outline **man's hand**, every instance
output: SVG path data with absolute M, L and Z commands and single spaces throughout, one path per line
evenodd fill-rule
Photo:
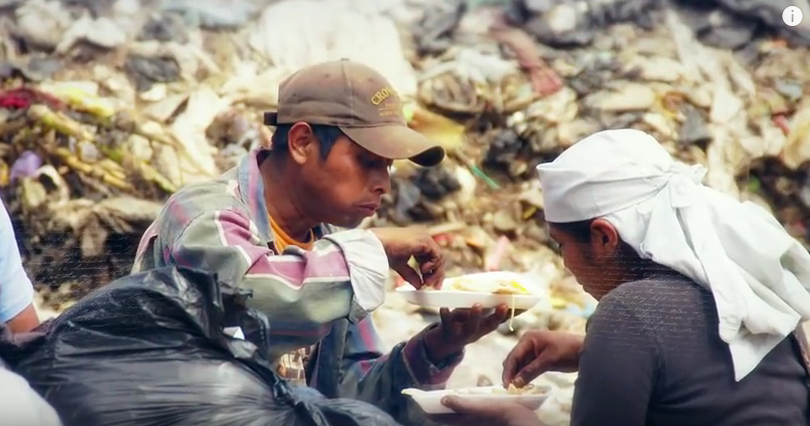
M 506 304 L 497 306 L 494 313 L 484 317 L 481 305 L 476 305 L 471 309 L 456 309 L 452 311 L 446 308 L 440 309 L 441 322 L 439 326 L 429 331 L 425 336 L 425 344 L 428 357 L 434 364 L 442 361 L 462 350 L 466 345 L 477 341 L 482 337 L 496 330 L 498 326 L 509 318 L 510 312 Z
M 441 403 L 458 414 L 434 415 L 428 417 L 439 424 L 468 426 L 478 425 L 497 426 L 543 426 L 536 413 L 516 403 L 470 401 L 450 396 L 443 399 Z
M 529 383 L 542 373 L 549 371 L 572 372 L 577 371 L 584 337 L 578 334 L 550 331 L 531 331 L 526 333 L 508 355 L 503 364 L 503 383 L 505 387 L 513 383 L 518 387 L 522 387 Z
M 406 281 L 418 289 L 424 286 L 436 288 L 440 288 L 445 276 L 445 259 L 439 247 L 430 235 L 424 230 L 417 228 L 376 228 L 371 230 L 382 243 L 391 268 L 395 271 Z M 413 269 L 408 263 L 413 256 L 419 266 L 419 272 Z

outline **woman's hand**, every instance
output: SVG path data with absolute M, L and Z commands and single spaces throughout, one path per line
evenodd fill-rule
M 531 331 L 526 333 L 508 355 L 503 364 L 504 369 L 502 378 L 505 388 L 511 383 L 518 387 L 522 387 L 529 383 L 541 374 L 549 371 L 572 372 L 577 371 L 584 337 L 578 334 L 550 331 Z

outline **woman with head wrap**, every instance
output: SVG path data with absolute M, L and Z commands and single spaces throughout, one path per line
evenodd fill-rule
M 640 131 L 627 129 L 597 132 L 566 150 L 555 161 L 538 166 L 550 236 L 558 243 L 566 266 L 589 293 L 600 301 L 584 336 L 547 332 L 528 332 L 504 362 L 504 383 L 522 384 L 549 370 L 579 371 L 572 410 L 571 426 L 738 426 L 808 425 L 809 399 L 806 341 L 800 327 L 810 316 L 810 254 L 767 212 L 753 203 L 743 203 L 701 184 L 705 171 L 702 166 L 687 166 L 674 160 L 652 136 Z M 496 425 L 535 425 L 517 408 L 459 406 L 457 400 L 448 402 L 454 409 Z

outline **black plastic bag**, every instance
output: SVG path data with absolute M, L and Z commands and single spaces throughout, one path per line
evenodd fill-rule
M 268 342 L 268 322 L 264 315 L 244 308 L 243 299 L 248 296 L 219 283 L 209 274 L 181 268 L 164 268 L 119 279 L 93 292 L 50 323 L 41 338 L 19 352 L 14 360 L 15 368 L 59 413 L 65 426 L 167 426 L 172 425 L 271 426 L 393 426 L 397 424 L 390 416 L 375 407 L 358 401 L 338 399 L 328 400 L 313 389 L 290 386 L 274 372 L 260 345 L 230 337 L 222 331 L 225 326 L 241 326 L 252 341 Z

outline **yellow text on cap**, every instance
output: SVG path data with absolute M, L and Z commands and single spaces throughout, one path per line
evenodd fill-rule
M 383 88 L 375 93 L 370 100 L 373 105 L 378 105 L 384 101 L 392 95 L 395 95 L 395 91 L 391 88 Z

